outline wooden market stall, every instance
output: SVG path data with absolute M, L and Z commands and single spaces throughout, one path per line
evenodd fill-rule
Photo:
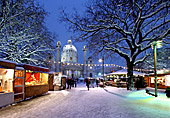
M 2 107 L 10 104 L 14 102 L 14 98 L 13 85 L 14 71 L 16 64 L 15 62 L 10 61 L 2 59 L 0 59 L 0 107 Z
M 53 86 L 54 80 L 54 76 L 53 72 L 49 72 L 48 83 L 49 88 L 48 86 L 49 90 L 49 91 L 53 91 L 54 89 L 54 84 Z
M 49 90 L 53 90 L 57 91 L 58 90 L 62 90 L 66 88 L 66 82 L 67 76 L 66 75 L 62 75 L 62 73 L 60 72 L 50 72 L 49 74 L 49 78 L 48 82 L 49 86 Z
M 107 80 L 106 84 L 109 85 L 117 87 L 127 87 L 127 77 L 128 79 L 127 74 L 127 69 L 123 69 L 119 70 L 115 72 L 107 74 L 106 79 L 107 77 L 108 82 Z M 146 73 L 136 72 L 138 71 L 133 71 L 133 74 L 135 78 L 140 77 L 138 76 L 143 76 L 144 78 L 145 74 Z M 135 87 L 135 83 L 134 81 L 134 85 Z
M 157 73 L 157 88 L 160 89 L 167 89 L 165 88 L 170 87 L 170 70 L 158 70 Z M 155 85 L 155 78 L 154 73 L 153 73 L 149 74 L 149 75 L 145 77 L 145 81 L 146 81 L 148 87 L 153 87 L 154 89 Z
M 21 64 L 17 65 L 24 68 L 24 99 L 31 97 L 38 96 L 43 94 L 47 92 L 48 92 L 48 75 L 49 69 L 47 68 L 37 66 L 26 64 Z

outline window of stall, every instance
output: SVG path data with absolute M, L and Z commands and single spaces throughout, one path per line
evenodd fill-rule
M 24 83 L 24 70 L 15 70 L 15 74 L 14 85 L 17 86 L 25 84 Z
M 48 74 L 47 73 L 43 73 L 31 71 L 26 70 L 26 76 L 25 81 L 25 85 L 37 85 L 48 84 Z
M 165 76 L 160 76 L 162 77 L 157 77 L 157 84 L 165 85 Z M 155 77 L 151 77 L 151 83 L 155 83 Z
M 13 92 L 13 83 L 14 69 L 8 69 L 0 68 L 0 92 Z
M 23 99 L 24 99 L 24 68 L 18 67 L 16 67 L 14 72 L 15 72 L 14 76 L 14 80 L 13 84 L 14 86 L 13 85 L 14 97 L 15 101 L 19 101 Z
M 170 86 L 170 75 L 165 75 L 165 86 Z

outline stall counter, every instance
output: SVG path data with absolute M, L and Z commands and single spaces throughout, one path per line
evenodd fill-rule
M 9 92 L 7 93 L 0 93 L 0 107 L 2 107 L 13 103 L 14 101 L 14 92 Z
M 24 92 L 25 94 L 25 99 L 31 97 L 33 97 L 41 95 L 48 92 L 48 84 L 43 84 L 41 85 L 26 85 L 25 88 Z

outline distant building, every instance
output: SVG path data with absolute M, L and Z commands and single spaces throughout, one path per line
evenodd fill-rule
M 57 48 L 57 54 L 56 61 L 57 59 L 56 67 L 56 71 L 58 72 L 62 72 L 63 74 L 68 76 L 69 77 L 74 78 L 85 77 L 83 78 L 90 77 L 95 77 L 95 71 L 93 67 L 87 66 L 87 64 L 93 64 L 93 61 L 91 57 L 86 61 L 87 55 L 87 50 L 86 46 L 83 47 L 84 55 L 84 64 L 82 64 L 78 63 L 78 56 L 76 47 L 73 44 L 72 46 L 72 42 L 69 38 L 68 43 L 68 44 L 63 46 L 63 49 L 61 53 L 61 45 L 60 41 L 58 41 L 56 46 Z M 60 57 L 61 54 L 61 59 Z
M 72 46 L 72 41 L 70 40 L 68 40 L 68 44 L 63 47 L 63 50 L 61 56 L 61 62 L 66 63 L 64 62 L 71 63 L 78 63 L 78 59 L 77 50 L 75 46 L 73 44 Z
M 94 65 L 94 61 L 93 61 L 92 57 L 89 57 L 87 61 L 88 66 L 87 67 L 87 76 L 90 77 L 94 77 L 96 73 L 95 70 L 95 66 L 91 66 Z

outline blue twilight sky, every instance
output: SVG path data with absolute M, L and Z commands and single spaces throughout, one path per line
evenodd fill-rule
M 62 25 L 59 21 L 60 11 L 61 13 L 61 8 L 65 8 L 67 12 L 72 13 L 74 12 L 73 8 L 77 9 L 77 10 L 79 14 L 83 14 L 85 10 L 85 7 L 84 7 L 88 0 L 38 0 L 40 4 L 41 5 L 42 5 L 49 14 L 46 18 L 45 23 L 46 21 L 46 25 L 49 30 L 49 31 L 54 32 L 58 35 L 57 39 L 60 40 L 62 47 L 66 44 L 67 44 L 67 39 L 68 41 L 69 37 L 73 36 L 73 33 L 69 32 L 67 32 L 67 30 L 63 22 Z M 83 63 L 83 52 L 82 50 L 85 43 L 77 43 L 73 42 L 73 45 L 77 48 L 78 54 L 78 61 L 79 63 Z M 88 54 L 87 56 L 89 56 Z
M 66 12 L 69 13 L 73 13 L 75 8 L 79 14 L 82 15 L 84 14 L 86 7 L 85 9 L 85 4 L 89 3 L 91 1 L 89 0 L 38 0 L 39 2 L 49 14 L 46 18 L 46 25 L 50 32 L 55 32 L 58 36 L 57 40 L 60 40 L 62 47 L 62 49 L 64 45 L 66 45 L 69 38 L 70 37 L 74 35 L 73 33 L 69 32 L 68 33 L 64 23 L 61 24 L 59 21 L 59 17 L 61 12 L 61 8 L 65 8 Z M 83 52 L 82 50 L 85 43 L 81 42 L 82 43 L 74 42 L 73 41 L 73 45 L 77 48 L 78 54 L 78 63 L 84 63 L 83 56 Z M 119 60 L 114 60 L 114 64 L 117 64 L 123 66 L 125 65 L 125 61 L 118 59 Z M 90 55 L 87 51 L 87 59 Z M 106 63 L 110 63 L 110 61 L 109 59 Z M 97 59 L 95 63 L 99 63 L 97 61 Z M 113 59 L 112 61 L 111 63 L 113 63 Z

